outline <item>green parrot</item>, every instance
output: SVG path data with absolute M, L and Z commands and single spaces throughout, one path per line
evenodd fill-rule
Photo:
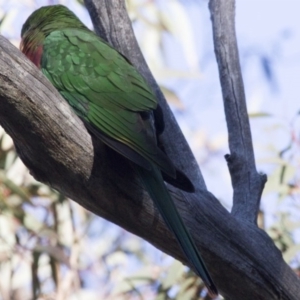
M 67 8 L 61 5 L 42 7 L 31 14 L 22 27 L 20 49 L 45 75 L 82 120 L 89 131 L 109 147 L 131 161 L 137 175 L 157 207 L 167 225 L 174 234 L 187 258 L 204 282 L 210 293 L 214 296 L 218 293 L 192 238 L 185 226 L 165 185 L 164 181 L 189 192 L 193 192 L 194 188 L 191 182 L 183 173 L 176 169 L 158 142 L 158 137 L 164 129 L 163 115 L 155 96 L 143 78 L 127 59 L 89 29 Z

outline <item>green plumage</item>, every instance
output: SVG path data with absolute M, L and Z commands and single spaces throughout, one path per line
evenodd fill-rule
M 146 189 L 158 208 L 168 226 L 174 233 L 188 259 L 213 295 L 217 292 L 193 241 L 182 221 L 163 181 L 166 180 L 176 186 L 188 191 L 193 191 L 193 186 L 185 175 L 177 170 L 162 149 L 158 147 L 156 133 L 162 130 L 155 127 L 154 120 L 158 119 L 157 102 L 155 96 L 143 78 L 131 64 L 120 54 L 83 25 L 75 15 L 63 5 L 44 7 L 34 12 L 28 19 L 23 26 L 21 34 L 22 38 L 21 50 L 37 65 L 84 122 L 91 133 L 100 139 L 111 148 L 123 155 L 134 163 L 137 174 L 141 179 Z M 157 118 L 152 118 L 154 112 Z
M 136 162 L 149 169 L 151 168 L 149 162 L 155 164 L 163 171 L 170 176 L 175 177 L 175 169 L 164 153 L 157 147 L 153 132 L 141 115 L 142 112 L 148 113 L 157 107 L 156 99 L 141 76 L 131 64 L 120 54 L 98 38 L 95 34 L 86 30 L 63 29 L 51 32 L 45 39 L 43 43 L 43 53 L 41 61 L 41 67 L 42 71 L 74 109 L 81 118 L 95 130 L 99 130 L 99 134 L 105 135 L 106 142 L 115 150 L 128 157 L 136 156 Z M 122 152 L 115 144 L 115 140 L 129 147 Z

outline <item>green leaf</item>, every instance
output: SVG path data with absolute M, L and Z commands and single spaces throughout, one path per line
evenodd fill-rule
M 268 117 L 272 117 L 272 114 L 271 114 L 264 112 L 252 112 L 254 113 L 250 113 L 248 114 L 249 118 L 253 118 Z
M 39 254 L 45 253 L 49 256 L 55 259 L 57 262 L 62 263 L 69 267 L 71 267 L 70 265 L 69 258 L 65 253 L 62 248 L 56 245 L 56 246 L 49 245 L 45 246 L 41 245 L 36 245 L 34 249 L 35 253 L 41 253 Z
M 188 289 L 192 286 L 195 285 L 195 280 L 196 282 L 197 278 L 196 276 L 191 276 L 193 277 L 189 277 L 183 281 L 180 285 L 180 289 L 178 293 L 178 297 L 180 297 L 184 295 L 187 289 Z
M 195 297 L 197 290 L 197 286 L 194 286 L 188 289 L 183 293 L 180 294 L 180 296 L 176 297 L 176 300 L 189 300 L 195 298 Z
M 300 245 L 298 244 L 299 245 L 294 245 L 289 247 L 283 254 L 283 256 L 284 260 L 288 263 L 292 261 L 291 260 L 300 252 Z
M 12 193 L 16 194 L 21 197 L 23 201 L 30 202 L 30 197 L 25 189 L 17 185 L 12 181 L 6 177 L 6 176 L 3 171 L 2 173 L 0 170 L 0 182 L 6 186 L 6 187 L 12 191 Z
M 160 86 L 160 88 L 164 95 L 168 103 L 173 106 L 177 109 L 182 111 L 186 108 L 185 107 L 183 103 L 175 93 L 174 91 L 166 87 L 162 86 Z
M 168 289 L 178 282 L 178 280 L 182 277 L 184 272 L 184 268 L 185 268 L 182 263 L 176 260 L 174 260 L 174 261 L 170 267 L 165 278 L 161 282 L 163 290 L 164 289 Z

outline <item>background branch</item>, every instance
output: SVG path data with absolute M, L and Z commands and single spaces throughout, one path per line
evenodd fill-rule
M 185 263 L 185 259 L 178 247 L 177 243 L 154 208 L 151 200 L 142 190 L 126 160 L 113 153 L 97 141 L 92 140 L 81 122 L 47 80 L 19 51 L 0 35 L 0 123 L 13 139 L 20 156 L 36 179 L 48 184 L 96 214 L 119 225 L 145 239 L 160 249 Z M 251 223 L 236 218 L 225 210 L 214 196 L 201 188 L 201 181 L 195 182 L 199 190 L 194 194 L 186 194 L 170 188 L 174 200 L 183 218 L 195 239 L 198 246 L 219 289 L 227 299 L 275 299 L 297 300 L 300 293 L 300 283 L 296 276 L 283 260 L 281 254 L 267 235 Z M 175 161 L 180 161 L 185 154 L 174 150 Z M 107 1 L 107 8 L 116 5 L 114 1 Z M 166 110 L 167 120 L 171 119 L 169 110 Z M 119 2 L 120 8 L 124 9 L 123 2 Z M 116 160 L 120 161 L 116 167 Z M 125 10 L 121 13 L 126 14 Z
M 266 175 L 258 174 L 256 170 L 252 140 L 243 82 L 239 60 L 239 56 L 235 31 L 235 0 L 210 0 L 209 5 L 212 21 L 215 52 L 218 64 L 220 80 L 221 84 L 229 139 L 229 146 L 231 154 L 225 156 L 227 161 L 232 181 L 234 191 L 232 212 L 236 217 L 256 223 L 261 196 L 266 180 Z

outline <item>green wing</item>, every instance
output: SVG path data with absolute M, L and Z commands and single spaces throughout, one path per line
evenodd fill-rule
M 124 57 L 93 33 L 85 30 L 66 29 L 52 32 L 44 41 L 41 68 L 43 72 L 83 120 L 89 129 L 112 148 L 141 166 L 151 170 L 152 164 L 157 165 L 163 172 L 175 178 L 175 168 L 168 158 L 157 146 L 154 128 L 150 114 L 157 106 L 157 101 L 142 77 L 136 70 Z

